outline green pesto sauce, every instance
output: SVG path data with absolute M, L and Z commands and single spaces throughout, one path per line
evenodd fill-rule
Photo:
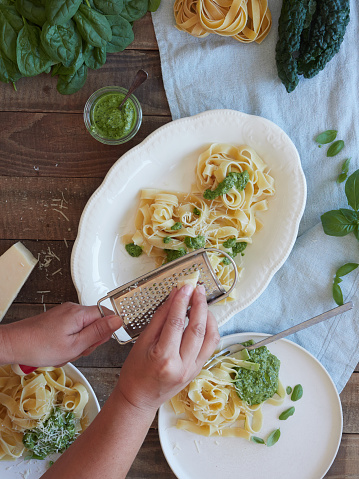
M 202 236 L 200 235 L 194 238 L 187 236 L 184 238 L 184 242 L 187 247 L 193 249 L 197 249 L 204 248 L 205 244 L 205 240 L 206 241 L 204 236 Z
M 186 248 L 179 248 L 178 250 L 174 250 L 166 249 L 164 250 L 166 254 L 166 259 L 165 263 L 167 263 L 174 260 L 179 258 L 187 254 L 187 251 L 184 249 Z
M 222 196 L 227 193 L 233 188 L 235 188 L 239 191 L 244 190 L 249 180 L 249 174 L 247 170 L 240 173 L 236 172 L 230 172 L 223 181 L 219 183 L 217 187 L 213 190 L 209 189 L 205 190 L 203 197 L 208 200 L 213 200 L 219 196 Z
M 247 352 L 251 358 L 247 360 L 261 365 L 258 371 L 253 371 L 242 368 L 238 368 L 238 377 L 235 383 L 235 387 L 239 397 L 250 405 L 258 404 L 272 397 L 278 389 L 279 378 L 280 360 L 274 355 L 270 353 L 266 346 L 264 346 Z M 246 346 L 253 344 L 252 340 L 242 344 Z
M 133 129 L 136 123 L 137 115 L 135 106 L 130 99 L 126 101 L 121 110 L 118 108 L 125 96 L 123 93 L 108 93 L 99 97 L 94 106 L 93 113 L 93 127 L 98 134 L 107 139 L 119 139 L 128 135 Z
M 129 255 L 133 257 L 139 257 L 142 253 L 143 250 L 142 250 L 141 246 L 135 245 L 134 243 L 130 243 L 125 245 L 125 248 Z

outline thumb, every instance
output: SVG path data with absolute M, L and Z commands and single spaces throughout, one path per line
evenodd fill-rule
M 78 333 L 79 341 L 79 349 L 83 351 L 97 343 L 101 343 L 109 339 L 114 332 L 122 326 L 122 320 L 119 316 L 115 315 L 111 315 L 100 318 L 93 322 Z

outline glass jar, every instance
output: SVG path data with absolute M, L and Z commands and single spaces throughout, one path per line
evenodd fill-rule
M 114 86 L 106 86 L 94 92 L 87 101 L 84 108 L 84 121 L 87 129 L 95 139 L 105 144 L 114 145 L 121 144 L 126 142 L 133 138 L 138 131 L 142 122 L 142 108 L 137 98 L 132 93 L 120 111 L 118 107 L 128 92 L 125 88 Z

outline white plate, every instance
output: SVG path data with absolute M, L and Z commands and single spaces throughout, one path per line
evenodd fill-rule
M 195 180 L 195 168 L 198 156 L 212 143 L 221 142 L 235 145 L 246 144 L 254 148 L 268 165 L 275 180 L 276 195 L 269 199 L 269 210 L 260 215 L 264 228 L 254 236 L 252 245 L 247 249 L 244 258 L 244 271 L 239 283 L 240 297 L 235 302 L 213 307 L 219 324 L 223 324 L 235 314 L 249 305 L 263 292 L 274 274 L 284 262 L 292 249 L 306 201 L 306 184 L 297 150 L 289 138 L 278 126 L 266 119 L 231 110 L 213 110 L 195 116 L 174 121 L 158 129 L 139 145 L 129 151 L 114 164 L 101 185 L 91 197 L 82 214 L 77 238 L 73 249 L 71 262 L 72 276 L 81 303 L 88 305 L 96 304 L 99 299 L 115 288 L 155 268 L 154 260 L 143 255 L 139 259 L 130 257 L 121 243 L 121 234 L 134 232 L 134 218 L 139 202 L 139 193 L 142 188 L 157 188 L 189 192 Z
M 25 460 L 21 457 L 15 461 L 0 461 L 0 478 L 5 479 L 38 479 L 48 470 L 50 460 L 55 461 L 61 454 L 53 454 L 48 456 L 45 460 Z M 100 406 L 93 390 L 90 384 L 82 373 L 74 366 L 70 362 L 64 366 L 64 368 L 66 375 L 76 382 L 82 383 L 86 388 L 89 394 L 89 400 L 84 409 L 84 413 L 87 417 L 90 424 L 96 416 L 100 410 Z
M 340 400 L 334 384 L 323 366 L 307 351 L 291 341 L 283 339 L 268 345 L 268 349 L 281 360 L 280 378 L 285 388 L 299 384 L 303 386 L 303 398 L 293 403 L 287 395 L 283 406 L 264 405 L 264 426 L 258 436 L 264 438 L 273 430 L 280 428 L 282 436 L 274 446 L 270 447 L 249 442 L 241 438 L 203 437 L 189 432 L 176 429 L 176 417 L 169 403 L 162 406 L 159 412 L 159 434 L 162 448 L 169 465 L 179 479 L 227 479 L 231 477 L 242 477 L 248 479 L 266 478 L 271 479 L 320 479 L 326 474 L 338 451 L 342 432 L 342 412 Z M 269 335 L 254 333 L 238 333 L 221 338 L 223 347 L 252 339 L 258 341 Z M 295 414 L 284 422 L 278 419 L 279 413 L 295 405 Z

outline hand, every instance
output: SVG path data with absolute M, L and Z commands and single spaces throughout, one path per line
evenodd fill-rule
M 214 351 L 220 339 L 216 320 L 209 311 L 203 286 L 198 286 L 192 295 L 193 290 L 192 285 L 185 285 L 179 290 L 173 290 L 169 298 L 154 316 L 149 324 L 134 345 L 121 371 L 117 389 L 128 402 L 142 410 L 156 410 L 161 404 L 175 395 L 185 387 L 193 378 L 197 376 L 205 362 Z M 192 296 L 192 305 L 189 315 L 188 325 L 185 329 L 185 317 Z
M 61 365 L 89 354 L 99 345 L 109 340 L 114 331 L 122 326 L 122 320 L 104 307 L 106 316 L 102 318 L 97 306 L 83 306 L 68 302 L 53 308 L 42 314 L 0 327 L 0 331 L 2 342 L 6 347 L 6 359 L 1 354 L 1 358 L 5 363 L 16 364 L 23 364 L 29 366 L 52 366 Z

